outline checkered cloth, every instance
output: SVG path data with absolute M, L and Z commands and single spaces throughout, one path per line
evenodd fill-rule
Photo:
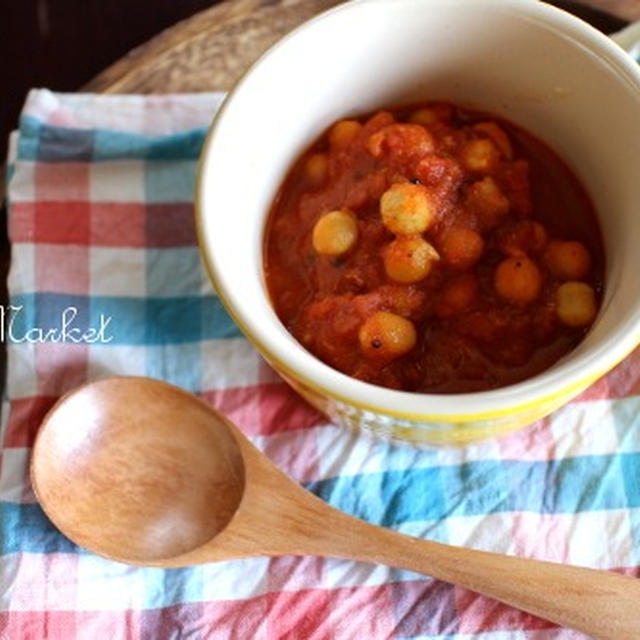
M 114 373 L 159 377 L 201 395 L 229 417 L 282 469 L 334 506 L 368 521 L 419 537 L 504 553 L 640 574 L 640 352 L 635 352 L 609 375 L 554 415 L 510 436 L 456 449 L 421 450 L 385 443 L 332 426 L 291 391 L 257 355 L 224 312 L 203 270 L 194 235 L 192 196 L 195 165 L 206 127 L 222 96 L 212 94 L 158 97 L 62 95 L 36 90 L 29 95 L 11 150 L 9 228 L 13 254 L 9 285 L 13 312 L 3 324 L 8 360 L 8 380 L 2 420 L 0 462 L 0 639 L 5 640 L 144 639 L 329 640 L 448 638 L 525 639 L 582 637 L 457 587 L 404 571 L 341 560 L 303 557 L 255 558 L 178 570 L 138 569 L 92 556 L 73 545 L 51 525 L 35 501 L 26 475 L 30 450 L 40 419 L 61 393 L 87 380 Z M 66 312 L 67 334 L 59 340 Z

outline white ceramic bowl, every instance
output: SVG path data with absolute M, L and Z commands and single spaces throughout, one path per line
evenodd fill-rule
M 226 99 L 211 128 L 202 153 L 196 197 L 198 229 L 203 256 L 220 298 L 238 325 L 275 369 L 312 403 L 340 424 L 371 429 L 395 438 L 436 444 L 462 442 L 501 433 L 532 421 L 556 409 L 620 361 L 640 341 L 640 179 L 640 71 L 623 50 L 587 24 L 551 6 L 532 0 L 353 0 L 310 21 L 279 42 L 255 64 Z M 598 318 L 582 344 L 550 369 L 522 383 L 486 392 L 452 395 L 419 394 L 386 389 L 355 380 L 328 367 L 301 347 L 278 320 L 265 293 L 262 268 L 262 242 L 266 215 L 283 177 L 298 154 L 334 120 L 390 105 L 442 99 L 508 118 L 544 140 L 569 164 L 589 191 L 600 218 L 607 256 L 605 294 Z

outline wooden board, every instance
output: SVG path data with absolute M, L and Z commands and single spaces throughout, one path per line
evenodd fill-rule
M 99 75 L 83 88 L 90 91 L 114 93 L 142 93 L 225 90 L 229 89 L 243 72 L 271 45 L 293 28 L 322 11 L 340 3 L 340 0 L 227 0 L 175 25 L 132 52 Z
M 110 67 L 86 85 L 82 90 L 109 93 L 160 93 L 223 90 L 228 90 L 251 64 L 272 44 L 289 31 L 314 15 L 339 3 L 343 0 L 226 0 L 166 30 Z M 604 30 L 609 24 L 611 29 L 622 26 L 623 22 L 640 19 L 640 0 L 581 0 L 573 2 L 552 2 L 581 15 Z M 602 10 L 605 14 L 589 13 L 589 8 Z M 607 14 L 621 19 L 607 21 Z

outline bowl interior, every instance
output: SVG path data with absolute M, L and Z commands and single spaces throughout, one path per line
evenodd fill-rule
M 602 35 L 575 18 L 543 3 L 524 0 L 356 0 L 322 15 L 286 37 L 253 67 L 222 106 L 203 151 L 198 191 L 199 228 L 204 255 L 219 293 L 240 326 L 277 367 L 336 396 L 382 409 L 402 406 L 409 414 L 450 415 L 452 397 L 382 390 L 339 374 L 309 355 L 282 327 L 266 298 L 262 276 L 262 244 L 265 219 L 281 180 L 298 154 L 335 119 L 394 105 L 441 99 L 506 117 L 545 141 L 570 165 L 591 195 L 600 219 L 607 257 L 605 298 L 597 321 L 582 345 L 548 371 L 522 383 L 496 391 L 455 396 L 456 414 L 471 414 L 517 404 L 610 367 L 633 347 L 640 333 L 640 252 L 635 248 L 640 232 L 635 164 L 640 153 L 640 74 L 626 54 Z

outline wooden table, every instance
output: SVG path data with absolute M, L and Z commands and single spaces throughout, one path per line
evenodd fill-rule
M 341 2 L 343 0 L 226 0 L 166 30 L 107 69 L 83 88 L 89 91 L 112 93 L 162 93 L 192 91 L 228 90 L 259 55 L 283 35 L 310 17 Z M 640 0 L 578 0 L 573 2 L 552 0 L 551 3 L 576 13 L 605 32 L 615 31 L 629 21 L 640 20 Z

